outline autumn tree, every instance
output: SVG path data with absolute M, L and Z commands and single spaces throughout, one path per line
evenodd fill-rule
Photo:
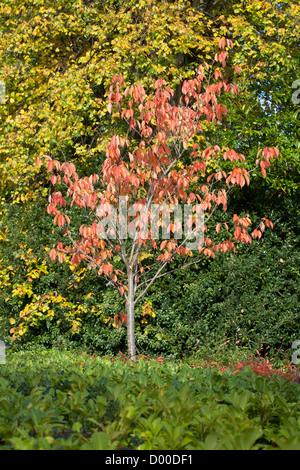
M 80 179 L 73 162 L 67 161 L 62 163 L 45 155 L 52 185 L 67 186 L 66 197 L 60 189 L 52 193 L 49 198 L 48 213 L 54 215 L 54 223 L 61 227 L 72 244 L 59 243 L 49 251 L 51 259 L 62 262 L 71 255 L 73 265 L 83 261 L 99 275 L 104 275 L 124 298 L 126 314 L 122 313 L 120 320 L 127 323 L 128 356 L 136 361 L 136 351 L 134 330 L 135 306 L 155 281 L 177 269 L 183 269 L 197 263 L 206 256 L 214 258 L 216 253 L 234 251 L 237 243 L 251 244 L 252 238 L 260 238 L 266 227 L 272 227 L 272 222 L 264 217 L 257 228 L 250 230 L 251 221 L 248 215 L 242 217 L 234 214 L 232 220 L 218 219 L 218 210 L 227 211 L 228 194 L 234 186 L 242 187 L 249 185 L 251 170 L 246 170 L 246 157 L 232 149 L 222 149 L 216 145 L 206 146 L 202 136 L 204 123 L 220 123 L 228 109 L 218 100 L 223 93 L 238 94 L 238 87 L 224 80 L 223 72 L 232 42 L 221 37 L 213 69 L 206 64 L 198 68 L 194 78 L 184 81 L 179 106 L 171 105 L 173 90 L 161 79 L 157 79 L 153 96 L 147 97 L 144 89 L 139 83 L 125 88 L 124 76 L 114 75 L 110 89 L 108 109 L 114 119 L 122 119 L 126 124 L 126 133 L 114 135 L 106 147 L 106 158 L 98 173 Z M 66 211 L 67 201 L 70 206 L 75 205 L 84 210 L 89 223 L 81 226 L 79 230 L 80 239 L 76 239 L 69 226 L 71 212 Z M 259 151 L 256 162 L 264 176 L 273 158 L 278 156 L 278 148 L 268 147 Z M 172 263 L 180 257 L 180 266 L 172 267 Z M 183 209 L 186 216 L 182 225 Z
M 0 3 L 1 26 L 0 31 L 0 78 L 6 86 L 5 103 L 0 105 L 0 282 L 1 288 L 0 305 L 5 321 L 0 324 L 9 336 L 28 339 L 27 333 L 38 330 L 36 325 L 60 322 L 60 311 L 64 312 L 59 328 L 63 332 L 64 319 L 74 318 L 73 325 L 84 316 L 78 309 L 82 304 L 76 278 L 80 279 L 80 287 L 87 297 L 91 292 L 91 274 L 82 266 L 78 269 L 67 264 L 60 266 L 49 262 L 47 251 L 56 234 L 47 226 L 51 222 L 43 206 L 50 188 L 44 172 L 37 169 L 34 163 L 37 156 L 42 154 L 59 155 L 75 163 L 78 174 L 94 173 L 103 163 L 106 145 L 114 133 L 119 133 L 116 122 L 113 126 L 107 111 L 107 95 L 112 77 L 116 74 L 122 74 L 129 85 L 139 81 L 148 92 L 159 76 L 163 76 L 168 83 L 175 86 L 193 73 L 192 68 L 208 55 L 216 43 L 215 35 L 205 33 L 207 18 L 184 0 L 173 2 L 153 0 L 113 0 L 97 1 L 75 0 L 56 0 L 55 4 L 49 0 L 6 0 Z M 99 283 L 96 303 L 98 309 L 102 287 Z M 36 278 L 30 275 L 34 264 L 36 265 Z M 44 295 L 50 296 L 43 302 Z M 9 326 L 8 321 L 16 322 Z

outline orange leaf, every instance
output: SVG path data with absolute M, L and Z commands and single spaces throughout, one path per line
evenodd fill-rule
M 167 243 L 167 240 L 165 240 L 161 243 L 160 248 L 160 250 L 163 250 L 165 247 Z
M 48 171 L 52 171 L 54 167 L 54 165 L 53 160 L 49 160 L 48 165 Z
M 239 226 L 237 226 L 235 230 L 234 235 L 236 239 L 239 239 L 241 234 L 241 227 Z
M 54 262 L 56 258 L 57 253 L 55 249 L 54 248 L 50 250 L 49 254 L 51 261 L 52 261 Z

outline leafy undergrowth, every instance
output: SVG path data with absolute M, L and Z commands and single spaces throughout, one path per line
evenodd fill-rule
M 113 358 L 59 351 L 39 351 L 8 354 L 6 364 L 0 365 L 0 449 L 44 449 L 145 450 L 208 450 L 213 449 L 236 450 L 275 449 L 300 450 L 300 419 L 298 371 L 290 365 L 280 369 L 273 368 L 270 361 L 257 358 L 224 367 L 214 363 L 180 364 L 173 362 L 164 362 L 162 358 L 153 359 L 144 356 L 135 364 L 127 362 L 126 357 Z
M 263 357 L 256 357 L 256 359 L 252 355 L 249 359 L 235 363 L 225 366 L 218 364 L 215 362 L 202 362 L 202 364 L 194 364 L 194 367 L 208 367 L 216 369 L 222 373 L 229 370 L 235 374 L 242 370 L 246 367 L 250 368 L 252 372 L 256 373 L 257 375 L 264 376 L 270 379 L 275 379 L 281 377 L 286 380 L 291 382 L 295 382 L 300 384 L 300 376 L 299 371 L 294 364 L 287 364 L 282 368 L 278 368 L 273 366 L 272 361 L 267 359 Z

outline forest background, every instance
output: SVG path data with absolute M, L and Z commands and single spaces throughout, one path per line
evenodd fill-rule
M 239 84 L 240 93 L 221 98 L 228 111 L 221 125 L 209 124 L 205 130 L 203 145 L 218 145 L 222 149 L 233 148 L 248 156 L 253 167 L 259 147 L 278 147 L 280 155 L 265 177 L 258 171 L 252 178 L 249 188 L 237 188 L 230 194 L 229 213 L 249 214 L 254 223 L 266 215 L 275 226 L 249 245 L 240 245 L 236 254 L 224 253 L 188 270 L 172 273 L 153 285 L 136 310 L 136 337 L 138 353 L 179 358 L 198 353 L 209 358 L 239 350 L 256 351 L 274 356 L 282 351 L 290 355 L 292 342 L 300 340 L 299 285 L 299 215 L 300 91 L 300 8 L 297 1 L 157 1 L 153 0 L 115 1 L 77 1 L 8 0 L 0 2 L 0 78 L 6 87 L 5 102 L 0 107 L 0 336 L 13 348 L 53 347 L 93 349 L 102 354 L 115 354 L 126 349 L 126 327 L 120 320 L 125 305 L 104 278 L 97 277 L 83 265 L 50 261 L 49 251 L 61 238 L 61 233 L 47 213 L 48 196 L 52 189 L 46 168 L 36 167 L 36 158 L 45 154 L 62 161 L 73 161 L 80 175 L 98 173 L 105 156 L 106 144 L 122 124 L 107 112 L 107 100 L 112 77 L 122 73 L 127 85 L 139 82 L 149 91 L 157 79 L 162 77 L 175 91 L 174 100 L 178 99 L 183 81 L 194 76 L 195 68 L 203 62 L 213 64 L 220 37 L 230 38 L 235 46 L 229 53 L 227 81 Z M 79 227 L 83 222 L 83 212 L 74 206 L 71 217 Z M 238 66 L 241 72 L 232 76 L 232 65 Z

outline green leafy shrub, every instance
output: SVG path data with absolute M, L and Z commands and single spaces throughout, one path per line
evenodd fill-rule
M 204 449 L 237 450 L 300 449 L 300 433 L 299 384 L 290 382 L 279 376 L 272 379 L 263 375 L 259 376 L 248 367 L 234 374 L 229 370 L 170 362 L 161 363 L 147 358 L 139 360 L 136 364 L 130 364 L 116 358 L 80 355 L 58 351 L 40 351 L 8 354 L 7 361 L 0 369 L 0 396 L 1 404 L 0 427 L 0 449 L 33 450 L 73 450 L 77 449 L 110 450 L 126 449 L 139 450 L 183 450 Z

